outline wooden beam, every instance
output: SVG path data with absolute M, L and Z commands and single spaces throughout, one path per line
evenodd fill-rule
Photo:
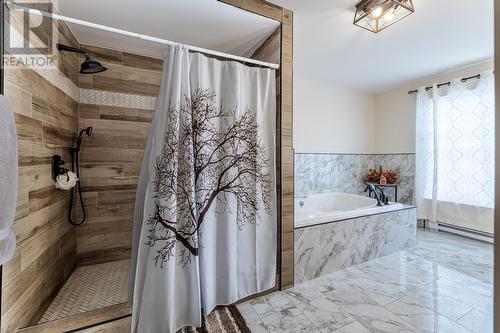
M 281 56 L 281 65 L 280 69 L 281 79 L 281 181 L 281 289 L 286 289 L 294 286 L 294 164 L 293 141 L 293 14 L 290 10 L 282 9 Z
M 281 22 L 282 18 L 282 8 L 278 6 L 263 0 L 217 0 L 219 1 L 250 12 Z

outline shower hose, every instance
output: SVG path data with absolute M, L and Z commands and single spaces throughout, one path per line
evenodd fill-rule
M 71 160 L 71 165 L 72 171 L 76 173 L 77 178 L 77 182 L 75 187 L 77 188 L 77 195 L 79 195 L 80 202 L 83 218 L 82 220 L 77 222 L 73 221 L 72 211 L 73 209 L 74 193 L 74 189 L 70 189 L 70 204 L 68 214 L 68 220 L 70 224 L 77 226 L 82 225 L 86 220 L 86 211 L 84 201 L 82 194 L 80 178 L 79 158 L 79 154 L 80 148 L 70 148 Z

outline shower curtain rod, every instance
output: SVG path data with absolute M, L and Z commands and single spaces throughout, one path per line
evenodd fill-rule
M 128 31 L 90 22 L 56 14 L 46 12 L 18 5 L 10 1 L 6 1 L 5 3 L 9 9 L 17 9 L 28 10 L 32 14 L 50 18 L 62 21 L 97 29 L 114 33 L 128 36 L 165 45 L 173 45 L 182 46 L 194 52 L 198 52 L 223 58 L 235 60 L 240 62 L 252 64 L 275 69 L 279 69 L 280 65 L 234 55 L 207 49 L 180 43 L 133 32 Z
M 460 82 L 464 83 L 471 79 L 479 79 L 481 78 L 481 74 L 477 74 L 472 76 L 462 78 Z M 439 88 L 443 86 L 449 86 L 451 85 L 451 81 L 448 81 L 448 82 L 437 84 L 437 88 Z M 416 90 L 412 90 L 408 91 L 408 94 L 418 93 L 418 89 Z M 429 86 L 425 87 L 425 90 L 428 91 L 434 87 L 432 86 Z M 493 72 L 494 74 L 494 71 Z

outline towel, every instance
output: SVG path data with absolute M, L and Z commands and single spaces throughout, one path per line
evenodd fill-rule
M 4 264 L 13 256 L 16 244 L 15 235 L 11 228 L 15 216 L 18 186 L 18 156 L 16 128 L 14 113 L 10 103 L 5 96 L 0 95 L 0 264 Z

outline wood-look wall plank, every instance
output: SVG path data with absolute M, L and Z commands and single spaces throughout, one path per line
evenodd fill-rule
M 67 197 L 67 193 L 64 192 L 55 188 L 55 186 L 51 184 L 51 185 L 40 189 L 34 190 L 29 192 L 28 196 L 29 204 L 29 215 L 44 208 L 50 206 L 55 203 L 64 202 Z
M 153 118 L 154 114 L 154 110 L 146 110 L 140 109 L 128 108 L 109 106 L 102 106 L 99 108 L 100 112 L 99 115 L 101 119 L 113 120 L 133 122 L 142 122 L 150 124 Z
M 279 26 L 263 43 L 253 54 L 251 58 L 266 62 L 275 63 L 279 64 L 281 59 L 281 26 Z M 277 89 L 277 94 L 280 95 L 279 89 Z
M 82 119 L 99 119 L 100 117 L 100 106 L 98 105 L 80 103 L 79 106 L 79 112 L 78 117 Z
M 20 167 L 18 171 L 18 186 L 20 191 L 25 190 L 35 190 L 44 187 L 49 186 L 53 184 L 51 173 L 51 165 L 42 165 L 40 166 Z
M 122 64 L 122 52 L 110 49 L 93 46 L 86 44 L 82 44 L 80 47 L 87 51 L 88 54 L 94 59 L 101 61 L 105 61 L 113 63 Z M 84 59 L 82 56 L 81 58 L 82 62 Z M 87 75 L 90 77 L 92 75 Z
M 51 246 L 56 242 L 69 230 L 70 226 L 65 217 L 64 219 L 57 221 L 47 228 L 43 229 L 40 233 L 36 234 L 31 238 L 20 245 L 21 249 L 21 270 L 23 270 L 27 267 L 39 257 L 44 250 Z
M 5 90 L 9 90 L 9 99 L 12 106 L 16 113 L 24 115 L 31 118 L 32 112 L 32 106 L 31 95 L 29 91 L 16 83 L 6 79 L 5 82 L 6 86 Z
M 14 219 L 15 221 L 27 216 L 28 215 L 29 207 L 28 205 L 29 201 L 29 192 L 26 190 L 19 190 L 17 194 L 16 211 Z
M 51 157 L 56 154 L 61 155 L 62 151 L 61 146 L 44 144 L 40 142 L 36 142 L 29 140 L 24 140 L 18 139 L 18 162 L 19 166 L 23 167 L 28 166 L 33 166 L 50 165 L 51 161 Z
M 26 116 L 21 114 L 16 113 L 15 116 L 17 135 L 19 139 L 24 140 L 30 140 L 36 142 L 41 142 L 43 134 L 43 125 L 41 121 Z
M 124 52 L 123 55 L 123 65 L 139 68 L 157 71 L 162 71 L 163 67 L 163 62 L 161 59 L 157 59 L 140 55 Z
M 76 264 L 76 230 L 67 223 L 66 217 L 68 206 L 69 193 L 55 190 L 51 175 L 51 158 L 55 153 L 68 159 L 68 147 L 72 145 L 77 129 L 78 103 L 49 81 L 32 70 L 26 69 L 5 69 L 5 95 L 10 99 L 16 115 L 16 126 L 18 137 L 19 161 L 19 189 L 17 195 L 16 219 L 13 228 L 18 243 L 14 256 L 2 269 L 2 300 L 1 333 L 15 332 L 18 328 L 34 324 L 41 317 L 56 293 L 73 270 Z M 72 80 L 74 84 L 78 84 L 78 56 L 60 53 L 58 66 L 62 73 Z M 64 23 L 58 23 L 59 41 L 69 45 L 78 46 L 76 40 Z
M 83 266 L 121 260 L 126 259 L 131 257 L 131 243 L 129 245 L 122 247 L 115 246 L 111 248 L 104 249 L 100 249 L 93 251 L 79 252 L 77 256 L 78 260 L 78 265 Z
M 133 80 L 126 81 L 122 79 L 118 79 L 101 76 L 94 76 L 93 81 L 92 88 L 98 90 L 102 90 L 115 92 L 119 92 L 138 95 L 158 96 L 159 90 L 159 85 L 154 85 L 146 83 L 141 82 L 137 82 Z
M 100 206 L 114 205 L 121 204 L 128 204 L 132 205 L 135 204 L 136 192 L 133 190 L 124 190 L 122 191 L 109 191 L 95 192 L 97 197 L 97 201 Z
M 130 162 L 139 161 L 138 157 L 140 152 L 136 149 L 116 149 L 96 147 L 89 147 L 81 150 L 80 158 L 82 165 L 87 162 L 93 162 L 91 163 L 100 162 Z

